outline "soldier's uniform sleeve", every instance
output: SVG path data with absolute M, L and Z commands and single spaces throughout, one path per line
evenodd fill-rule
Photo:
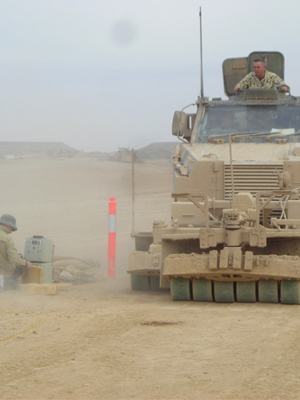
M 237 86 L 241 89 L 239 90 L 244 90 L 249 88 L 250 87 L 252 74 L 250 73 L 244 77 L 240 82 L 238 82 L 236 86 Z
M 290 87 L 285 83 L 283 79 L 276 75 L 275 74 L 274 81 L 275 87 L 279 90 L 280 90 L 282 86 L 286 86 L 290 91 Z
M 21 267 L 26 265 L 26 261 L 18 256 L 17 249 L 16 249 L 12 238 L 8 236 L 6 244 L 6 249 L 8 260 L 10 263 L 16 266 Z
M 6 252 L 7 245 L 7 241 L 5 240 L 1 240 L 0 243 L 0 274 L 5 276 L 8 277 L 13 273 L 15 269 L 15 265 L 11 263 L 7 260 L 7 250 Z

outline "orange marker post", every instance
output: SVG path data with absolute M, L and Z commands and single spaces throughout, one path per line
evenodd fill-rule
M 108 200 L 110 200 L 109 205 L 109 210 L 108 243 L 108 276 L 111 277 L 115 277 L 115 271 L 116 249 L 116 202 L 114 197 L 112 197 Z

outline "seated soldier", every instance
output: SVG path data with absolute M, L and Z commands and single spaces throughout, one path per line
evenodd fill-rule
M 234 91 L 236 92 L 250 88 L 275 88 L 283 92 L 289 92 L 290 90 L 289 86 L 277 75 L 273 73 L 266 70 L 267 66 L 266 62 L 261 58 L 254 58 L 253 66 L 254 72 L 252 72 L 247 75 L 234 87 Z

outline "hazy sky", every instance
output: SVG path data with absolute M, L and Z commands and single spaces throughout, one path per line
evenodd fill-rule
M 174 140 L 171 134 L 171 125 L 174 111 L 194 102 L 200 92 L 199 29 L 199 8 L 202 7 L 204 86 L 205 96 L 225 98 L 222 77 L 222 63 L 224 59 L 237 56 L 246 56 L 253 51 L 281 51 L 285 57 L 285 80 L 291 87 L 293 95 L 300 95 L 300 79 L 299 24 L 300 0 L 287 0 L 283 3 L 272 0 L 73 0 L 0 0 L 0 6 L 1 124 L 1 141 L 60 141 L 79 150 L 113 151 L 120 147 L 139 148 L 153 142 Z

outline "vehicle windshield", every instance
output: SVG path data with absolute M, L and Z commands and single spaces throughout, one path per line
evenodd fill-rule
M 215 106 L 207 106 L 205 112 L 203 119 L 198 124 L 195 142 L 204 142 L 208 141 L 209 137 L 218 136 L 227 136 L 230 134 L 272 133 L 280 132 L 280 130 L 288 130 L 289 134 L 296 133 L 300 130 L 300 108 L 293 106 L 276 106 L 261 105 L 257 106 L 225 106 L 221 107 Z

